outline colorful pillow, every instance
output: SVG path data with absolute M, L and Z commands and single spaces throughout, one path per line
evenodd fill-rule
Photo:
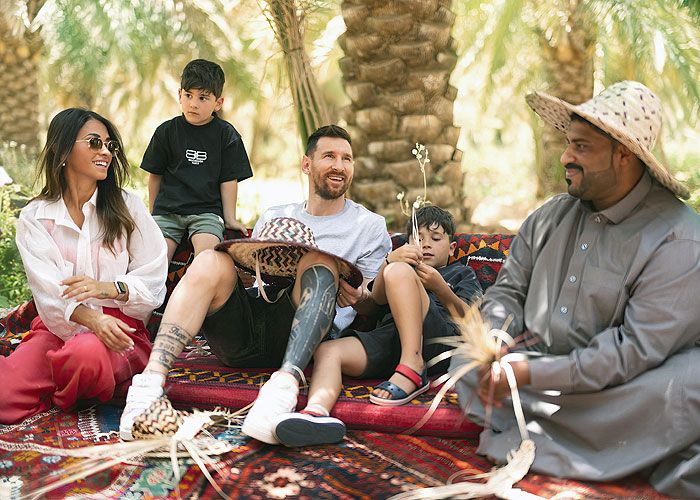
M 456 233 L 455 238 L 457 245 L 454 255 L 450 259 L 450 263 L 458 260 L 474 269 L 483 290 L 485 290 L 494 283 L 497 275 L 508 254 L 511 243 L 514 236 L 509 234 L 484 234 Z M 391 236 L 393 250 L 406 243 L 406 234 L 398 233 Z

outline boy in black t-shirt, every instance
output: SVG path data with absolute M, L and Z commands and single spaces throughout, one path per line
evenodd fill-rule
M 222 91 L 225 79 L 222 68 L 214 62 L 198 59 L 190 62 L 184 68 L 178 93 L 182 115 L 165 122 L 157 128 L 144 155 L 141 168 L 149 172 L 149 208 L 166 239 L 169 259 L 171 259 L 186 230 L 191 239 L 196 255 L 222 241 L 224 227 L 245 232 L 247 228 L 236 219 L 236 208 L 238 183 L 252 176 L 251 166 L 240 135 L 233 126 L 216 115 L 223 103 Z
M 444 344 L 426 342 L 426 340 L 458 335 L 458 328 L 450 319 L 447 307 L 453 304 L 459 311 L 464 303 L 470 304 L 482 297 L 482 289 L 472 269 L 458 261 L 448 265 L 449 258 L 457 246 L 453 239 L 455 226 L 452 214 L 438 207 L 429 204 L 416 211 L 418 235 L 412 233 L 411 220 L 407 226 L 409 242 L 388 254 L 373 283 L 372 296 L 376 304 L 388 304 L 391 312 L 382 319 L 374 330 L 367 332 L 344 329 L 339 338 L 322 342 L 314 354 L 314 365 L 307 405 L 301 412 L 279 415 L 273 423 L 275 435 L 282 444 L 294 447 L 339 442 L 346 432 L 343 422 L 329 415 L 342 389 L 342 374 L 362 378 L 391 377 L 377 386 L 369 397 L 371 402 L 384 406 L 404 405 L 429 388 L 428 370 L 425 362 L 452 348 Z M 448 362 L 443 360 L 430 370 L 432 375 L 446 371 Z

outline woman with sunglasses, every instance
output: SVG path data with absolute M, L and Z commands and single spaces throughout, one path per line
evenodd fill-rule
M 58 112 L 49 125 L 46 144 L 39 159 L 38 174 L 46 180 L 40 193 L 22 210 L 17 225 L 17 243 L 39 314 L 15 351 L 8 357 L 0 360 L 0 423 L 15 423 L 55 405 L 68 410 L 79 400 L 105 401 L 112 398 L 115 386 L 144 369 L 151 350 L 149 335 L 143 324 L 164 299 L 167 258 L 165 239 L 139 197 L 121 188 L 128 175 L 128 163 L 122 149 L 119 133 L 108 120 L 91 111 L 73 108 Z

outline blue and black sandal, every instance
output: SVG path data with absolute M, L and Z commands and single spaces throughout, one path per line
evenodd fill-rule
M 387 380 L 377 385 L 375 389 L 380 389 L 385 390 L 391 394 L 392 398 L 382 398 L 370 393 L 370 401 L 375 404 L 382 406 L 399 406 L 407 403 L 430 388 L 430 381 L 427 374 L 427 368 L 426 366 L 420 374 L 408 366 L 403 364 L 398 364 L 394 372 L 399 373 L 411 381 L 417 388 L 409 394 L 393 383 Z

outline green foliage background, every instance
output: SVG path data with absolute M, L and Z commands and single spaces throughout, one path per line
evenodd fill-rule
M 12 307 L 31 297 L 21 259 L 15 241 L 15 221 L 20 208 L 26 200 L 19 193 L 15 186 L 0 186 L 0 270 L 0 308 Z

